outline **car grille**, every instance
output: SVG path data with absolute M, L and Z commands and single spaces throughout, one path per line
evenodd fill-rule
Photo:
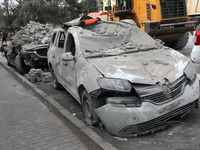
M 186 7 L 185 0 L 160 0 L 161 5 L 162 17 L 163 19 L 172 18 L 182 17 L 186 17 L 187 13 L 186 15 Z
M 40 49 L 39 49 L 35 52 L 40 56 L 47 56 L 47 48 L 42 48 Z
M 135 125 L 133 125 L 126 127 L 120 131 L 120 134 L 123 135 L 129 135 L 136 134 L 140 135 L 145 134 L 151 132 L 152 132 L 163 129 L 169 125 L 172 124 L 180 122 L 180 119 L 192 110 L 196 108 L 198 105 L 198 100 L 195 101 L 191 103 L 174 110 L 170 112 L 152 120 L 142 123 Z
M 162 90 L 161 92 L 149 95 L 140 95 L 140 97 L 142 100 L 143 101 L 151 101 L 152 103 L 156 103 L 156 104 L 165 102 L 166 101 L 170 99 L 172 100 L 176 98 L 180 95 L 181 95 L 185 86 L 187 82 L 187 80 L 185 76 L 183 76 L 174 82 L 169 84 L 169 86 L 171 91 L 171 95 L 168 99 L 166 96 L 163 92 Z

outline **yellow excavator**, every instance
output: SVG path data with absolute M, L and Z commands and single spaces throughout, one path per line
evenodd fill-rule
M 107 11 L 107 20 L 112 21 L 119 21 L 125 19 L 133 19 L 136 23 L 142 30 L 146 32 L 155 39 L 159 39 L 163 41 L 168 46 L 174 48 L 178 50 L 186 46 L 189 36 L 189 31 L 194 31 L 198 24 L 197 20 L 192 21 L 190 17 L 188 17 L 186 0 L 103 0 L 103 10 Z

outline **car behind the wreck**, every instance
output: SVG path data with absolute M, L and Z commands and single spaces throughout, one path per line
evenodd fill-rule
M 136 135 L 140 135 L 159 130 L 164 128 L 171 124 L 179 122 L 182 117 L 198 106 L 199 88 L 199 82 L 193 65 L 184 55 L 170 48 L 164 46 L 154 40 L 148 35 L 136 26 L 131 20 L 127 20 L 116 22 L 98 21 L 98 18 L 95 23 L 87 24 L 88 21 L 81 18 L 66 24 L 63 28 L 56 29 L 53 34 L 48 52 L 48 62 L 53 78 L 53 85 L 57 90 L 62 86 L 82 105 L 83 111 L 87 122 L 92 125 L 102 122 L 108 131 L 114 135 L 126 137 Z
M 47 56 L 48 45 L 47 44 L 39 45 L 26 44 L 26 45 L 13 45 L 5 47 L 4 46 L 5 51 L 4 49 L 5 56 L 7 60 L 7 64 L 10 65 L 14 66 L 19 73 L 23 75 L 23 74 L 28 73 L 31 68 L 39 69 L 40 68 L 44 70 L 44 69 L 48 69 Z

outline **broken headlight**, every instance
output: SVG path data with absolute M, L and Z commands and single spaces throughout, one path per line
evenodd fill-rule
M 189 80 L 189 84 L 193 84 L 196 78 L 196 72 L 194 67 L 192 63 L 189 61 L 185 69 L 184 68 L 184 72 L 186 76 Z
M 98 84 L 99 82 L 100 87 L 104 89 L 113 91 L 126 92 L 130 92 L 132 88 L 131 85 L 128 80 L 119 79 L 115 79 L 107 78 L 100 77 L 98 78 L 97 79 Z

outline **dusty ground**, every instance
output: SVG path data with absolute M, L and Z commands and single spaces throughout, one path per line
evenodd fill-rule
M 190 113 L 184 118 L 183 119 L 181 123 L 173 125 L 174 126 L 169 127 L 162 131 L 143 136 L 131 138 L 118 138 L 111 135 L 104 129 L 102 129 L 98 127 L 93 127 L 91 128 L 106 140 L 113 144 L 116 147 L 121 150 L 127 149 L 131 150 L 136 149 L 141 149 L 141 148 L 145 150 L 148 149 L 160 150 L 160 149 L 164 150 L 175 149 L 183 149 L 185 150 L 192 149 L 196 150 L 200 148 L 200 141 L 199 143 L 200 135 L 200 128 L 199 130 L 200 122 L 200 112 L 199 108 L 198 110 L 195 110 Z M 75 115 L 84 122 L 84 118 L 82 112 L 81 106 L 79 104 L 76 100 L 72 98 L 70 94 L 66 91 L 64 89 L 59 91 L 54 90 L 50 82 L 45 84 L 38 84 L 39 87 L 45 92 L 50 95 L 58 102 L 74 115 Z
M 113 136 L 106 131 L 105 129 L 98 127 L 90 127 L 107 141 L 108 141 L 116 147 L 121 150 L 127 149 L 129 150 L 138 149 L 147 150 L 145 149 L 161 150 L 159 149 L 166 150 L 171 150 L 169 149 L 178 150 L 199 150 L 200 148 L 200 141 L 199 143 L 200 135 L 200 109 L 196 110 L 195 110 L 190 113 L 184 118 L 183 119 L 181 123 L 173 125 L 169 127 L 164 130 L 154 133 L 143 136 L 131 138 L 120 138 Z M 79 104 L 68 92 L 63 89 L 64 90 L 57 91 L 52 87 L 51 83 L 47 83 L 43 84 L 37 84 L 43 91 L 50 95 L 58 102 L 74 115 L 76 116 L 84 122 L 84 118 L 82 112 L 81 106 Z M 191 51 L 193 46 L 192 40 L 190 37 L 190 40 L 187 46 L 182 50 L 180 52 L 189 57 Z

